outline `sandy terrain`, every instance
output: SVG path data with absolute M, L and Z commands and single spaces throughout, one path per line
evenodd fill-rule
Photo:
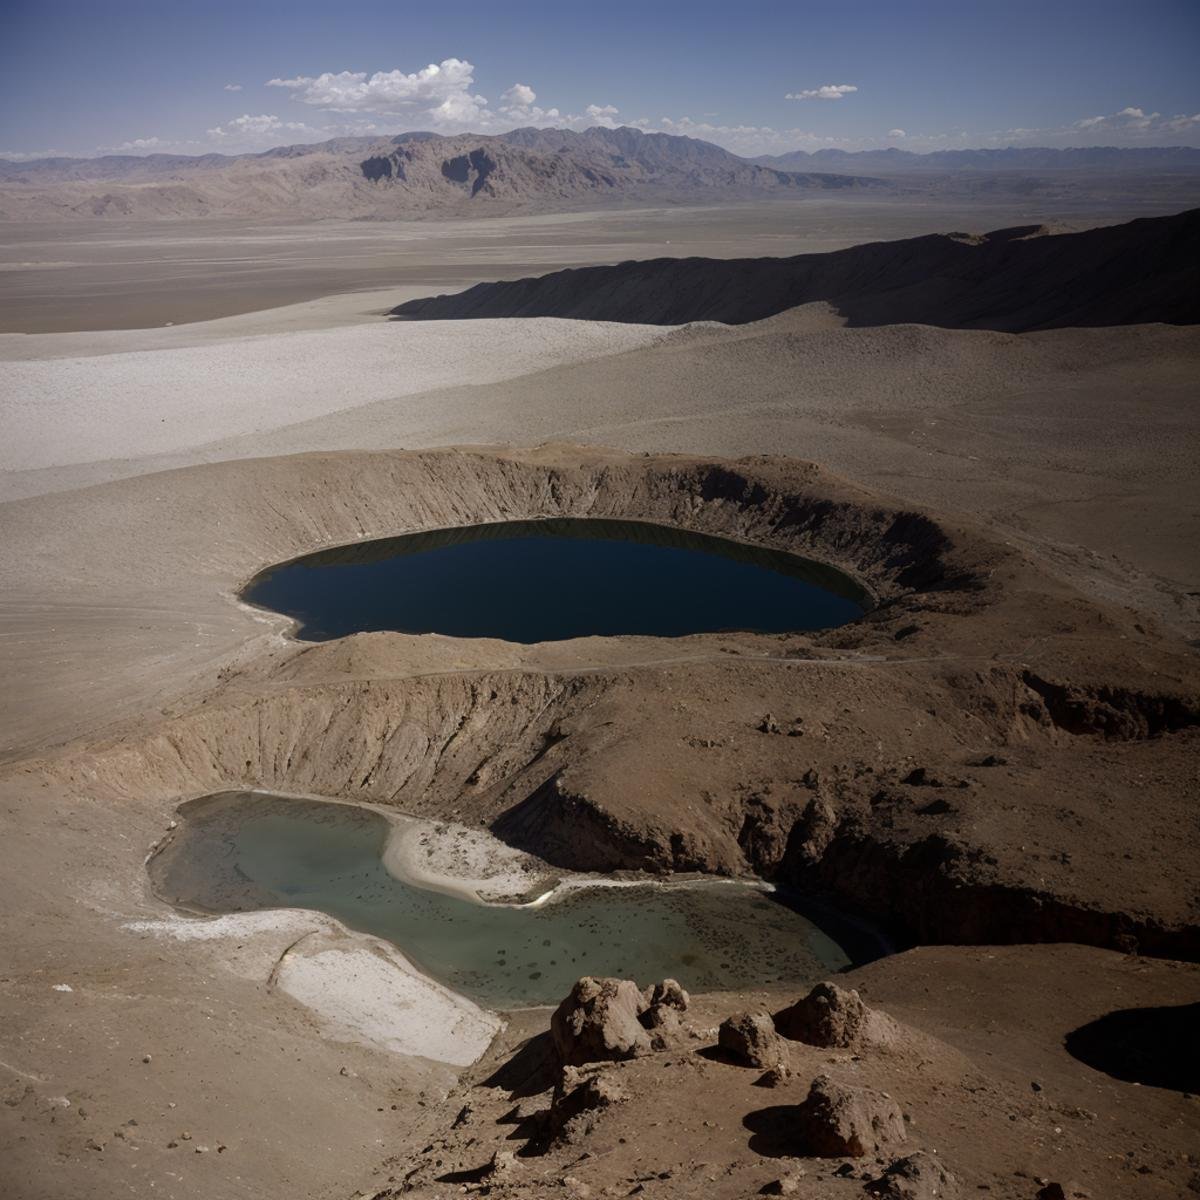
M 1089 1067 L 1062 1048 L 1068 1032 L 1117 1009 L 1193 1002 L 1200 923 L 1194 900 L 1196 701 L 1196 332 L 1157 326 L 1015 335 L 905 327 L 849 329 L 819 306 L 740 328 L 649 329 L 554 321 L 395 325 L 377 318 L 378 292 L 172 329 L 5 336 L 4 461 L 0 530 L 0 699 L 4 976 L 0 983 L 3 1179 L 14 1196 L 341 1197 L 411 1184 L 438 1198 L 475 1183 L 495 1151 L 524 1146 L 513 1106 L 548 1089 L 527 1084 L 549 1014 L 524 1013 L 460 1079 L 500 1023 L 408 971 L 397 953 L 310 913 L 195 920 L 174 914 L 150 893 L 144 864 L 184 799 L 238 786 L 359 800 L 473 831 L 436 854 L 437 868 L 495 886 L 485 829 L 558 870 L 754 872 L 812 887 L 919 949 L 869 965 L 848 978 L 913 1033 L 898 1050 L 853 1056 L 794 1049 L 797 1077 L 773 1095 L 747 1072 L 698 1053 L 730 1011 L 796 999 L 773 994 L 698 998 L 683 1047 L 618 1068 L 632 1100 L 600 1119 L 593 1139 L 522 1163 L 512 1195 L 748 1196 L 784 1172 L 759 1110 L 796 1105 L 819 1068 L 895 1094 L 911 1116 L 911 1147 L 938 1150 L 969 1194 L 1032 1199 L 1045 1179 L 1075 1180 L 1090 1197 L 1179 1195 L 1194 1173 L 1195 1098 Z M 237 603 L 236 589 L 263 565 L 330 544 L 449 524 L 556 514 L 637 516 L 798 550 L 848 570 L 886 601 L 874 618 L 819 636 L 589 639 L 533 647 L 374 633 L 310 647 L 286 638 L 287 622 Z M 863 1178 L 810 1161 L 798 1196 L 862 1196 Z M 804 737 L 774 737 L 760 729 L 765 712 L 803 721 Z M 530 452 L 469 447 L 558 442 Z
M 972 198 L 966 219 L 962 200 L 928 196 L 915 203 L 863 194 L 749 205 L 649 208 L 451 221 L 325 221 L 294 225 L 241 220 L 0 222 L 0 332 L 32 332 L 140 328 L 199 321 L 290 305 L 335 294 L 388 288 L 391 306 L 419 293 L 442 292 L 488 279 L 513 278 L 564 267 L 660 256 L 739 257 L 825 251 L 870 241 L 966 228 L 981 231 L 1030 221 L 1029 201 L 1010 196 Z M 1191 183 L 1179 194 L 1156 195 L 1154 189 L 1050 191 L 1037 200 L 1037 219 L 1065 228 L 1081 228 L 1134 217 L 1175 212 L 1197 203 L 1197 189 Z
M 601 323 L 548 321 L 532 327 L 519 320 L 495 323 L 478 339 L 464 339 L 455 323 L 438 323 L 431 334 L 379 320 L 342 328 L 229 338 L 204 344 L 12 362 L 6 366 L 5 447 L 0 453 L 0 472 L 23 472 L 121 457 L 134 458 L 194 452 L 197 447 L 249 435 L 258 439 L 285 427 L 381 401 L 402 405 L 407 397 L 455 385 L 483 386 L 593 357 L 628 351 L 666 338 L 661 328 L 621 326 L 613 331 Z M 81 335 L 51 336 L 53 340 L 73 340 Z

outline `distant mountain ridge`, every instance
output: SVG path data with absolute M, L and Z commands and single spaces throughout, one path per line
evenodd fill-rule
M 259 154 L 112 156 L 90 159 L 52 159 L 0 164 L 0 215 L 7 217 L 86 216 L 145 217 L 193 216 L 384 217 L 426 213 L 453 215 L 483 208 L 501 211 L 544 211 L 604 202 L 739 198 L 813 190 L 888 188 L 886 181 L 843 173 L 793 172 L 749 162 L 714 145 L 691 138 L 626 129 L 594 128 L 581 132 L 527 128 L 496 136 L 409 133 L 390 138 L 342 138 L 317 144 L 280 147 Z
M 1017 148 L 944 150 L 921 153 L 896 148 L 856 151 L 825 149 L 810 152 L 798 150 L 782 154 L 757 156 L 749 161 L 784 170 L 840 170 L 844 169 L 914 171 L 926 169 L 947 170 L 1069 170 L 1114 171 L 1156 169 L 1200 169 L 1200 148 L 1182 147 L 1127 147 L 1093 146 L 1078 148 Z
M 909 323 L 1015 332 L 1071 326 L 1101 326 L 1152 322 L 1200 324 L 1200 208 L 1178 214 L 1068 234 L 1050 234 L 1037 225 L 1002 230 L 978 237 L 957 233 L 866 244 L 828 253 L 757 259 L 658 259 L 560 271 L 536 278 L 481 284 L 460 293 L 410 301 L 392 309 L 392 316 L 410 319 L 462 319 L 508 317 L 553 317 L 673 325 L 706 319 L 741 325 L 817 300 L 832 304 L 851 326 Z

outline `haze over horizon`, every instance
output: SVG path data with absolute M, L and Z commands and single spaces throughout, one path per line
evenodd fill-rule
M 60 155 L 247 152 L 341 136 L 385 136 L 408 131 L 498 133 L 524 126 L 577 129 L 621 126 L 699 137 L 746 156 L 828 148 L 928 150 L 1014 146 L 1200 146 L 1200 92 L 1193 66 L 1200 28 L 1200 8 L 1177 0 L 1153 0 L 1135 8 L 1108 0 L 962 5 L 935 0 L 914 7 L 862 0 L 850 22 L 842 5 L 749 3 L 733 11 L 715 4 L 609 5 L 603 13 L 551 10 L 539 4 L 509 5 L 501 22 L 492 7 L 470 1 L 447 13 L 365 0 L 332 18 L 317 2 L 164 6 L 126 0 L 101 10 L 74 0 L 42 5 L 21 1 L 9 6 L 0 58 L 5 101 L 0 118 L 0 158 L 19 160 Z

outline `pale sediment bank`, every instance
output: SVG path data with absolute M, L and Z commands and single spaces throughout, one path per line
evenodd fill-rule
M 386 816 L 392 827 L 382 857 L 384 868 L 398 880 L 424 889 L 442 892 L 481 904 L 515 907 L 540 907 L 581 889 L 622 888 L 652 888 L 672 890 L 694 887 L 744 887 L 773 893 L 775 885 L 760 879 L 691 876 L 676 874 L 667 879 L 629 877 L 558 871 L 537 859 L 506 844 L 488 831 L 451 823 L 425 820 L 392 812 L 378 805 L 358 805 Z
M 488 831 L 452 823 L 430 821 L 397 813 L 379 805 L 360 805 L 386 817 L 391 827 L 382 855 L 383 866 L 396 879 L 417 887 L 441 892 L 481 904 L 543 904 L 571 881 L 535 858 L 505 844 Z
M 207 917 L 172 914 L 160 919 L 125 922 L 124 930 L 182 942 L 211 943 L 223 965 L 259 981 L 271 992 L 282 992 L 314 1014 L 324 1037 L 456 1067 L 468 1066 L 482 1055 L 503 1023 L 499 1016 L 422 974 L 393 944 L 350 930 L 330 916 L 306 910 L 278 909 Z M 273 953 L 270 945 L 284 939 L 282 953 Z

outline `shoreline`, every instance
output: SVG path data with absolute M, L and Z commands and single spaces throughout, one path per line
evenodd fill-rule
M 125 930 L 183 942 L 229 944 L 241 951 L 246 943 L 287 936 L 281 951 L 272 955 L 263 983 L 270 990 L 280 990 L 316 1015 L 328 1037 L 461 1068 L 476 1063 L 507 1024 L 508 1015 L 553 1006 L 531 1003 L 492 1008 L 428 974 L 401 944 L 351 927 L 323 910 L 284 906 L 235 912 L 210 911 L 175 900 L 157 891 L 149 866 L 177 835 L 187 819 L 179 809 L 207 796 L 193 796 L 176 802 L 168 829 L 142 861 L 147 894 L 166 909 L 164 917 L 124 921 Z M 411 816 L 378 804 L 252 788 L 229 791 L 283 799 L 308 800 L 360 809 L 383 817 L 390 827 L 379 857 L 386 871 L 405 885 L 450 895 L 482 907 L 539 908 L 585 889 L 651 887 L 667 890 L 731 885 L 771 893 L 776 887 L 762 880 L 695 877 L 650 879 L 554 872 L 535 858 L 505 844 L 488 831 Z M 488 872 L 479 867 L 498 864 L 501 870 Z

